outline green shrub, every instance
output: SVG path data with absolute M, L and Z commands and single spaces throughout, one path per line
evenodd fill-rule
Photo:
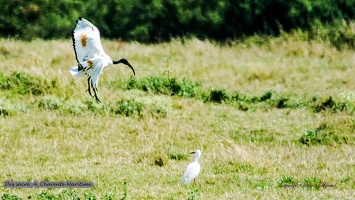
M 62 105 L 62 103 L 60 99 L 54 96 L 46 96 L 41 99 L 40 100 L 38 103 L 38 107 L 50 110 L 55 110 L 59 109 Z
M 302 144 L 310 146 L 311 145 L 327 145 L 342 144 L 346 144 L 350 142 L 348 138 L 347 137 L 339 136 L 333 132 L 329 131 L 328 131 L 323 127 L 321 126 L 314 130 L 309 130 L 305 131 L 304 135 L 299 139 L 299 142 Z
M 61 199 L 70 200 L 78 200 L 83 199 L 90 200 L 94 200 L 99 199 L 89 190 L 85 190 L 80 193 L 75 190 L 71 188 L 69 189 L 65 189 L 55 194 L 50 192 L 50 190 L 45 190 L 37 194 L 34 193 L 29 196 L 28 195 L 28 199 L 45 200 L 63 200 Z M 100 199 L 111 200 L 115 199 L 113 194 L 106 194 Z M 3 198 L 2 196 L 2 199 L 6 200 L 8 199 L 13 200 L 10 198 Z M 5 197 L 10 196 L 5 194 Z M 15 197 L 14 200 L 18 200 Z
M 125 88 L 129 90 L 133 89 L 137 89 L 155 94 L 162 94 L 172 96 L 178 96 L 187 98 L 194 97 L 197 95 L 198 91 L 200 88 L 200 84 L 186 79 L 178 80 L 175 78 L 163 77 L 149 76 L 151 77 L 146 77 L 142 79 L 130 78 L 127 83 Z
M 12 106 L 6 105 L 0 105 L 0 116 L 5 116 L 3 117 L 10 116 L 16 115 L 17 112 L 16 111 Z
M 171 153 L 167 156 L 169 156 L 169 159 L 180 161 L 178 160 L 186 160 L 190 157 L 185 154 L 184 154 L 176 153 L 178 154 Z
M 68 100 L 70 101 L 66 101 L 63 106 L 63 111 L 68 112 L 77 116 L 82 115 L 83 115 L 85 111 L 85 106 L 86 108 L 85 104 L 84 104 L 79 100 Z
M 15 195 L 11 195 L 11 194 L 4 193 L 1 197 L 1 200 L 21 200 L 21 198 Z
M 67 189 L 65 190 L 64 190 L 58 194 L 58 198 L 60 199 L 75 200 L 80 200 L 79 194 L 75 191 L 77 190 L 71 189 Z
M 270 91 L 265 92 L 259 99 L 259 102 L 262 102 L 267 100 L 271 98 L 272 96 L 272 92 Z
M 171 106 L 170 101 L 165 98 L 161 97 L 157 96 L 159 97 L 148 98 L 148 102 L 146 99 L 144 103 L 149 110 L 150 115 L 157 118 L 162 117 L 167 117 L 169 113 L 171 110 Z
M 113 111 L 116 114 L 120 114 L 128 117 L 129 116 L 137 116 L 142 117 L 143 113 L 142 112 L 144 107 L 143 103 L 134 100 L 128 99 L 130 100 L 123 100 L 117 101 L 116 106 Z
M 166 109 L 162 108 L 151 108 L 150 110 L 150 114 L 154 117 L 158 118 L 159 117 L 166 117 L 168 115 L 168 111 Z
M 339 101 L 334 100 L 332 96 L 329 96 L 329 97 L 323 100 L 322 99 L 315 103 L 318 103 L 314 106 L 313 107 L 314 112 L 319 112 L 327 110 L 334 111 L 332 112 L 341 111 L 346 111 L 350 113 L 352 113 L 355 109 L 354 101 L 350 100 L 343 99 L 343 101 Z
M 14 93 L 21 94 L 28 94 L 39 95 L 43 94 L 47 92 L 52 88 L 57 87 L 56 83 L 57 84 L 56 80 L 49 81 L 45 79 L 39 78 L 41 77 L 36 77 L 24 72 L 13 72 L 10 76 L 6 76 L 1 73 L 0 74 L 0 89 L 8 90 L 12 90 Z
M 125 40 L 144 42 L 155 42 L 168 41 L 172 38 L 194 36 L 202 39 L 206 38 L 219 41 L 226 41 L 244 36 L 259 34 L 277 35 L 281 32 L 288 32 L 299 29 L 310 31 L 309 38 L 326 38 L 332 44 L 340 49 L 346 47 L 354 48 L 354 32 L 347 22 L 355 18 L 355 10 L 352 1 L 341 0 L 337 1 L 329 0 L 303 0 L 293 1 L 271 0 L 267 1 L 241 0 L 237 2 L 232 0 L 192 1 L 157 0 L 153 1 L 133 0 L 120 1 L 114 0 L 108 3 L 103 0 L 90 0 L 83 4 L 79 1 L 72 0 L 58 1 L 26 1 L 14 0 L 12 1 L 0 1 L 0 6 L 3 10 L 0 14 L 0 36 L 6 37 L 12 36 L 24 39 L 30 39 L 38 37 L 49 39 L 56 38 L 68 38 L 76 20 L 80 15 L 87 18 L 99 28 L 102 35 L 108 38 L 119 38 Z M 323 27 L 328 31 L 318 31 Z M 62 13 L 67 13 L 63 17 Z
M 283 108 L 287 107 L 286 104 L 286 103 L 288 100 L 288 98 L 283 97 L 279 97 L 281 98 L 277 99 L 276 108 Z
M 61 198 L 58 198 L 58 196 L 54 194 L 52 194 L 47 191 L 42 191 L 42 192 L 36 195 L 35 196 L 36 199 L 39 200 L 58 200 Z M 31 196 L 30 196 L 31 198 L 33 197 Z
M 340 100 L 340 104 L 344 105 L 344 107 L 346 110 L 347 111 L 351 114 L 355 111 L 355 93 L 349 92 L 350 93 L 345 93 L 341 95 Z
M 218 103 L 226 102 L 230 100 L 231 98 L 230 96 L 225 89 L 212 89 L 207 96 L 205 94 L 205 101 L 208 101 Z
M 87 105 L 87 109 L 90 111 L 95 114 L 105 114 L 109 113 L 110 109 L 108 105 L 104 103 L 97 103 L 97 101 L 93 98 L 88 98 L 84 101 L 84 105 L 85 104 Z
M 199 189 L 194 189 L 188 192 L 189 197 L 188 195 L 188 200 L 194 200 L 199 198 L 200 194 L 200 193 Z
M 279 182 L 278 185 L 280 187 L 292 187 L 297 184 L 297 183 L 296 179 L 292 178 L 294 177 L 286 176 L 285 175 L 281 177 Z
M 319 112 L 323 110 L 330 109 L 332 109 L 335 104 L 335 102 L 334 102 L 332 97 L 330 95 L 330 97 L 321 102 L 317 105 L 315 107 L 315 112 Z
M 355 49 L 355 22 L 351 21 L 352 22 L 347 22 L 344 20 L 338 20 L 333 23 L 329 25 L 318 24 L 312 27 L 308 33 L 307 41 L 308 40 L 309 41 L 314 40 L 323 42 L 327 42 L 339 50 L 348 49 Z
M 7 101 L 2 101 L 4 102 L 0 102 L 0 116 L 6 117 L 7 116 L 13 116 L 17 114 L 19 112 L 26 112 L 28 111 L 26 107 L 20 104 L 13 104 Z
M 301 182 L 303 183 L 302 186 L 305 187 L 309 188 L 313 188 L 317 190 L 319 190 L 321 187 L 323 183 L 322 180 L 316 177 L 310 177 L 305 179 Z
M 253 187 L 256 189 L 260 190 L 264 190 L 266 189 L 268 185 L 267 184 L 267 180 L 263 179 L 255 181 L 255 183 L 253 183 Z
M 86 190 L 82 193 L 84 194 L 84 198 L 87 200 L 96 200 L 97 199 L 95 195 L 90 191 L 88 190 Z

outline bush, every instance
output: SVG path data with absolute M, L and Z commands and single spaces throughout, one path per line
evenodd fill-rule
M 329 127 L 325 124 L 321 124 L 319 127 L 314 130 L 309 130 L 305 131 L 304 135 L 298 141 L 302 144 L 310 146 L 311 145 L 328 145 L 343 144 L 352 143 L 352 142 L 349 138 L 342 136 L 337 135 L 337 134 L 330 130 L 329 131 Z
M 272 96 L 272 92 L 270 91 L 265 92 L 259 99 L 259 102 L 265 101 L 271 98 Z
M 12 75 L 6 76 L 4 74 L 0 73 L 0 89 L 8 90 L 12 90 L 14 93 L 21 94 L 27 94 L 40 95 L 48 92 L 52 88 L 58 87 L 56 85 L 56 80 L 49 81 L 44 79 L 39 78 L 41 77 L 36 77 L 24 72 L 16 72 L 16 71 L 11 74 Z
M 110 109 L 108 105 L 103 103 L 97 103 L 97 101 L 93 98 L 89 98 L 85 100 L 84 103 L 85 104 L 87 105 L 87 109 L 91 111 L 92 113 L 97 114 L 105 114 L 109 113 Z
M 77 116 L 82 115 L 84 114 L 85 110 L 85 104 L 84 104 L 79 100 L 68 100 L 70 101 L 66 101 L 63 107 L 63 110 L 66 112 L 68 112 Z
M 294 177 L 286 176 L 285 175 L 281 177 L 279 182 L 278 185 L 280 187 L 290 187 L 292 188 L 296 183 L 297 185 L 297 181 L 293 178 Z
M 24 106 L 20 104 L 13 104 L 9 102 L 5 101 L 4 102 L 0 102 L 0 116 L 6 117 L 9 116 L 13 116 L 17 114 L 19 112 L 27 112 L 27 108 Z
M 346 111 L 350 113 L 352 113 L 355 109 L 355 107 L 354 100 L 343 98 L 343 99 L 339 101 L 334 100 L 332 96 L 327 97 L 329 98 L 321 99 L 319 100 L 315 99 L 316 103 L 315 107 L 314 105 L 313 108 L 314 112 L 319 112 L 327 110 L 334 111 L 332 112 L 341 111 Z
M 346 0 L 297 0 L 293 1 L 273 0 L 266 1 L 248 0 L 241 0 L 237 2 L 232 0 L 190 1 L 156 0 L 152 1 L 134 0 L 121 1 L 117 0 L 89 0 L 84 3 L 74 0 L 52 1 L 27 1 L 14 0 L 10 1 L 0 1 L 0 6 L 3 10 L 0 14 L 0 32 L 3 37 L 13 36 L 24 39 L 31 39 L 37 37 L 49 39 L 54 38 L 70 37 L 71 31 L 79 15 L 87 18 L 98 27 L 104 37 L 143 42 L 153 42 L 168 41 L 172 38 L 177 37 L 195 36 L 202 39 L 206 38 L 221 41 L 226 41 L 244 36 L 260 34 L 278 35 L 282 30 L 287 32 L 299 29 L 311 31 L 314 27 L 327 26 L 337 24 L 341 21 L 349 22 L 355 18 L 355 8 L 352 1 Z M 324 33 L 336 47 L 345 43 L 354 49 L 354 34 L 347 28 L 343 29 L 335 28 Z M 62 13 L 66 13 L 63 17 Z
M 6 105 L 0 105 L 0 116 L 5 116 L 3 117 L 10 116 L 16 115 L 17 112 L 10 106 Z
M 169 159 L 180 161 L 178 160 L 186 160 L 190 157 L 185 154 L 178 153 L 174 154 L 176 153 L 172 153 L 168 154 Z
M 167 109 L 160 106 L 159 107 L 157 106 L 152 108 L 151 107 L 150 111 L 149 111 L 152 116 L 157 118 L 161 117 L 165 117 L 168 116 L 168 111 Z
M 21 200 L 21 198 L 15 195 L 12 195 L 5 193 L 1 196 L 1 200 Z
M 114 108 L 113 112 L 116 114 L 120 114 L 128 117 L 129 116 L 137 116 L 142 117 L 142 113 L 144 106 L 141 102 L 138 102 L 134 100 L 121 100 L 116 103 L 116 108 Z
M 184 97 L 188 98 L 196 96 L 200 88 L 200 84 L 186 79 L 178 80 L 176 78 L 149 76 L 151 77 L 146 77 L 142 79 L 130 78 L 126 86 L 126 89 L 137 89 L 155 94 L 162 94 L 172 96 L 177 96 Z
M 316 177 L 312 177 L 304 179 L 303 184 L 304 187 L 312 188 L 318 190 L 321 188 L 323 183 L 322 180 Z
M 211 91 L 210 89 L 209 96 L 208 94 L 205 98 L 205 101 L 209 101 L 219 103 L 225 102 L 230 100 L 231 98 L 229 94 L 228 94 L 226 90 L 222 89 L 212 89 Z
M 61 100 L 54 96 L 47 96 L 43 97 L 40 101 L 39 100 L 38 107 L 50 110 L 55 110 L 59 109 L 62 105 L 62 104 Z

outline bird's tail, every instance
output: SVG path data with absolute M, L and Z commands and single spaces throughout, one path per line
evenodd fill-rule
M 71 68 L 70 71 L 71 74 L 76 77 L 81 77 L 85 75 L 84 71 L 83 70 L 79 70 L 78 66 L 75 66 Z

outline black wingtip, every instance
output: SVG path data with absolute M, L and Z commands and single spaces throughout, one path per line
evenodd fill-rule
M 78 20 L 76 20 L 76 24 L 77 23 L 83 19 L 82 17 L 78 17 Z

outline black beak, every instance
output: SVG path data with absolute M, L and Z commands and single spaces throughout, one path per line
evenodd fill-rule
M 191 153 L 190 151 L 190 154 L 194 154 L 195 152 L 196 151 L 192 151 Z
M 118 61 L 113 61 L 113 64 L 117 64 L 122 63 L 128 66 L 132 69 L 134 75 L 135 75 L 135 71 L 131 64 L 126 60 L 128 59 L 123 58 Z
M 135 77 L 135 71 L 131 64 L 127 61 L 127 64 L 126 65 L 130 67 L 132 70 Z

